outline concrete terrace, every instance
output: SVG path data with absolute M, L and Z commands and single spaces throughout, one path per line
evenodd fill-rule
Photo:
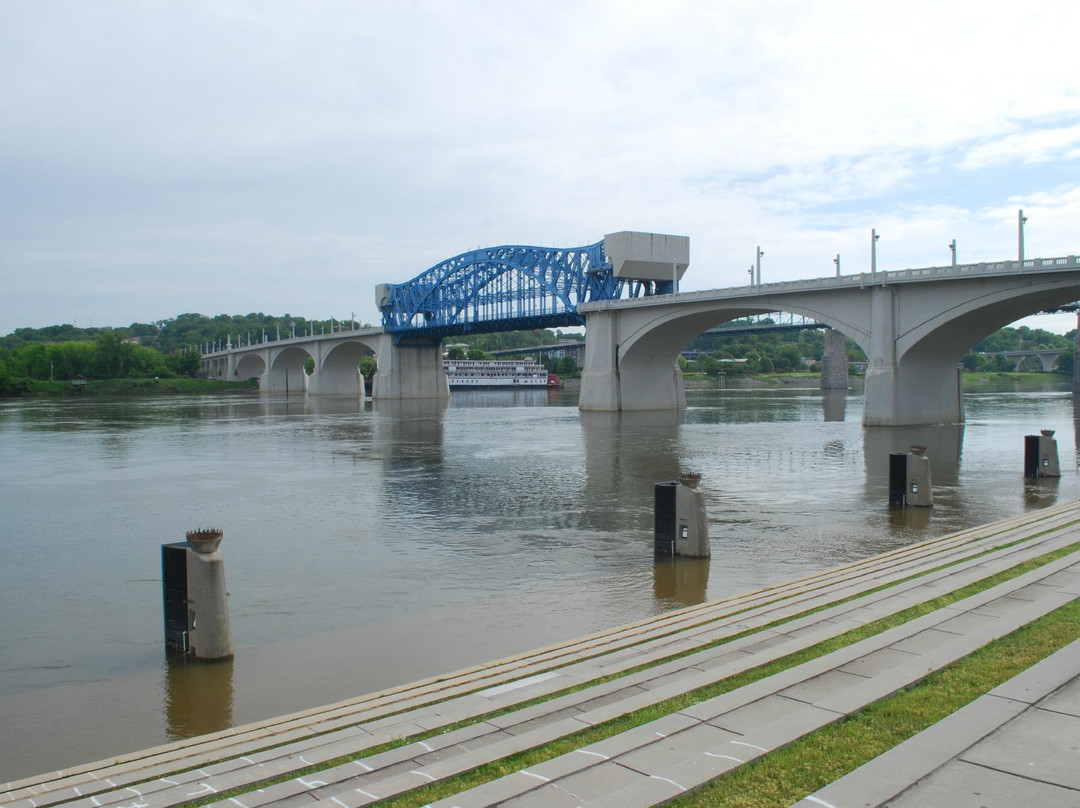
M 161 808 L 200 801 L 236 808 L 311 806 L 342 808 L 370 805 L 560 740 L 570 749 L 434 803 L 439 806 L 641 806 L 662 804 L 909 687 L 982 647 L 1080 597 L 1080 551 L 1075 551 L 931 612 L 729 691 L 693 699 L 633 728 L 576 739 L 612 721 L 736 676 L 1080 542 L 1080 502 L 1071 502 L 910 546 L 801 579 L 680 610 L 581 639 L 356 699 L 0 786 L 0 808 Z M 1040 806 L 1080 805 L 1080 643 L 1075 643 L 799 804 L 800 808 L 878 805 L 1014 805 L 1025 799 Z

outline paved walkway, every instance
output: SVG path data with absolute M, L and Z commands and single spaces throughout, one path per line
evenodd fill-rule
M 897 808 L 921 808 L 925 806 L 948 806 L 952 808 L 1075 808 L 1080 805 L 1080 640 L 1005 683 L 949 717 L 797 804 L 799 808 L 862 808 L 888 805 Z
M 1024 561 L 1080 541 L 1080 503 L 1068 503 L 888 553 L 794 581 L 694 607 L 505 660 L 321 708 L 0 786 L 0 808 L 40 808 L 60 804 L 77 808 L 165 808 L 238 788 L 240 792 L 217 803 L 235 808 L 318 805 L 346 808 L 374 803 L 581 732 L 716 683 L 1008 569 Z M 573 751 L 461 793 L 436 805 L 656 805 L 916 682 L 983 645 L 1080 596 L 1080 553 L 1075 553 L 961 601 L 759 681 L 712 698 L 697 697 L 691 706 L 665 708 L 661 718 L 591 743 L 579 741 Z M 854 778 L 846 791 L 811 796 L 807 806 L 883 804 L 848 800 L 862 788 Z M 951 748 L 926 737 L 935 756 Z

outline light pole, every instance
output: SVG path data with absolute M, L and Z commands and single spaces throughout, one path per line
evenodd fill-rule
M 841 273 L 840 262 L 840 256 L 839 252 L 833 260 L 836 267 L 836 276 L 840 277 Z
M 754 285 L 754 268 L 752 265 L 748 270 L 749 278 L 749 282 L 752 288 Z
M 876 273 L 876 244 L 880 237 L 880 235 L 876 233 L 876 229 L 872 229 L 871 250 L 871 269 L 872 275 Z
M 951 264 L 954 268 L 957 264 L 957 243 L 955 237 L 948 246 L 951 252 Z
M 1024 225 L 1028 219 L 1024 216 L 1022 208 L 1018 212 L 1018 244 L 1019 270 L 1022 271 L 1024 266 Z
M 765 254 L 758 245 L 756 251 L 756 284 L 759 288 L 761 284 L 761 257 Z

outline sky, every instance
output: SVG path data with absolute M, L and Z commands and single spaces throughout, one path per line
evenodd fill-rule
M 760 244 L 763 282 L 833 276 L 837 254 L 844 274 L 869 271 L 871 230 L 876 228 L 878 270 L 947 265 L 954 238 L 960 263 L 1017 257 L 1019 209 L 1024 210 L 1026 258 L 1080 254 L 1080 74 L 1075 59 L 1080 3 L 1045 2 L 699 0 L 394 1 L 265 0 L 0 0 L 0 332 L 65 323 L 99 327 L 165 320 L 182 313 L 277 314 L 378 323 L 374 285 L 404 282 L 447 258 L 478 247 L 513 244 L 566 247 L 590 245 L 612 231 L 637 230 L 690 236 L 690 262 L 681 290 L 742 286 Z M 1075 314 L 1032 317 L 1024 323 L 1062 333 L 1077 326 Z

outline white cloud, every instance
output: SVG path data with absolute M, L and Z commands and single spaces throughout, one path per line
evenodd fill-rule
M 607 2 L 180 2 L 0 0 L 0 275 L 12 293 L 0 301 L 0 332 L 73 318 L 120 325 L 178 313 L 265 310 L 324 316 L 346 304 L 374 320 L 373 285 L 403 281 L 456 252 L 494 243 L 586 244 L 616 229 L 649 229 L 690 235 L 694 262 L 686 282 L 695 288 L 741 281 L 757 243 L 766 244 L 771 279 L 831 273 L 836 252 L 851 268 L 868 260 L 869 228 L 880 228 L 880 261 L 908 266 L 946 262 L 951 237 L 971 256 L 1012 255 L 1016 207 L 1028 211 L 1030 254 L 1074 253 L 1080 140 L 1080 80 L 1070 60 L 1080 8 L 1039 0 L 1005 13 L 983 3 Z
M 1035 130 L 1009 135 L 990 142 L 975 145 L 969 150 L 960 164 L 963 169 L 979 169 L 997 165 L 1022 163 L 1026 164 L 1043 163 L 1053 160 L 1070 160 L 1080 158 L 1080 123 L 1069 126 Z

